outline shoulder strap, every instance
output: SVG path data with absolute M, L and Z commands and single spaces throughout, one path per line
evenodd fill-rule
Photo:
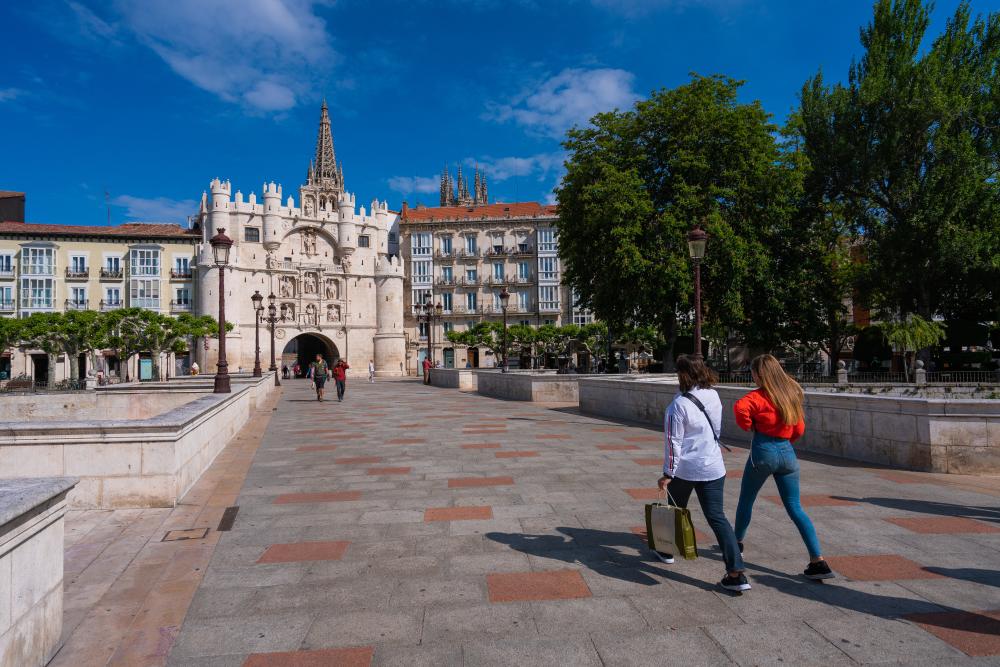
M 706 409 L 699 399 L 689 392 L 683 392 L 682 396 L 694 403 L 706 418 L 713 434 L 715 440 L 719 446 L 725 448 L 728 452 L 733 450 L 725 444 L 721 443 L 720 436 L 715 430 L 714 426 L 711 419 L 708 414 Z

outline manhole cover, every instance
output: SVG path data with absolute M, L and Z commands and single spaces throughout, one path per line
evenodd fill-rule
M 185 529 L 168 531 L 161 541 L 176 541 L 196 539 L 201 539 L 205 538 L 210 528 L 194 528 L 192 529 Z

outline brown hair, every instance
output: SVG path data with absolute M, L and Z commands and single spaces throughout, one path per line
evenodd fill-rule
M 705 364 L 702 359 L 686 355 L 680 355 L 676 361 L 677 371 L 680 388 L 682 392 L 686 392 L 695 387 L 706 389 L 710 388 L 720 380 L 717 374 Z
M 804 396 L 802 388 L 794 379 L 787 375 L 776 358 L 768 353 L 758 356 L 752 360 L 751 367 L 759 386 L 775 406 L 784 423 L 788 425 L 795 425 L 804 418 L 804 410 L 803 406 Z

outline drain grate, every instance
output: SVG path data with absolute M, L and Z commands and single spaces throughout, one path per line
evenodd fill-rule
M 230 531 L 235 523 L 236 517 L 239 510 L 239 506 L 232 506 L 225 509 L 217 529 L 219 531 Z
M 172 541 L 177 541 L 197 539 L 201 539 L 205 538 L 210 528 L 191 528 L 193 529 L 172 530 L 167 532 L 161 541 L 163 542 Z

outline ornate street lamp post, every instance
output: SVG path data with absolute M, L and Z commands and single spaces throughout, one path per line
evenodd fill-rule
M 502 342 L 503 350 L 502 373 L 508 373 L 508 341 L 507 318 L 507 313 L 510 295 L 505 286 L 503 286 L 499 295 L 503 317 L 503 335 Z
M 702 341 L 701 326 L 702 322 L 701 309 L 701 291 L 700 266 L 705 254 L 708 234 L 697 224 L 688 234 L 687 239 L 689 251 L 694 267 L 694 294 L 695 316 L 694 347 L 694 358 L 702 359 Z
M 253 372 L 253 377 L 262 377 L 262 372 L 260 362 L 259 331 L 260 322 L 263 315 L 263 309 L 262 303 L 264 298 L 256 289 L 251 298 L 255 314 L 255 362 Z
M 272 292 L 268 297 L 267 317 L 261 315 L 262 319 L 269 324 L 270 334 L 270 365 L 269 370 L 274 373 L 275 386 L 281 386 L 275 355 L 275 329 L 277 321 L 286 321 L 287 305 L 281 304 L 281 313 L 279 318 L 277 306 L 275 304 L 276 297 Z
M 214 393 L 230 393 L 231 389 L 226 356 L 225 286 L 224 281 L 225 269 L 228 264 L 230 251 L 234 241 L 224 234 L 224 228 L 219 227 L 216 235 L 210 239 L 214 257 L 214 261 L 219 271 L 219 314 L 218 318 L 219 334 L 219 349 L 218 368 L 214 383 Z

